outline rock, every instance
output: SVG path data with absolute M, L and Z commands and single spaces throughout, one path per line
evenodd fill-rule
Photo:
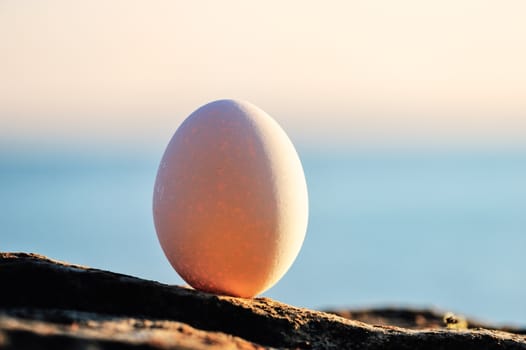
M 265 298 L 245 299 L 214 295 L 176 286 L 170 286 L 129 276 L 56 261 L 36 254 L 0 252 L 0 349 L 199 349 L 266 349 L 270 348 L 305 349 L 526 349 L 526 337 L 521 330 L 505 329 L 486 329 L 467 321 L 470 329 L 448 329 L 441 325 L 441 315 L 425 310 L 393 310 L 335 311 L 328 313 L 294 307 Z
M 414 329 L 439 329 L 447 327 L 448 315 L 459 318 L 464 318 L 461 316 L 455 315 L 449 312 L 443 312 L 436 310 L 403 308 L 405 309 L 389 308 L 381 308 L 379 309 L 347 310 L 325 310 L 325 312 L 331 313 L 339 316 L 371 324 L 389 326 L 393 326 Z M 499 327 L 494 326 L 475 320 L 464 320 L 468 329 L 476 329 L 481 328 L 499 330 L 512 333 L 521 334 L 526 334 L 526 329 L 521 329 L 509 326 Z M 463 328 L 454 326 L 449 328 Z

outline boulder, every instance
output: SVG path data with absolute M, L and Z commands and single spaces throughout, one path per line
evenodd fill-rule
M 391 309 L 365 310 L 330 310 L 323 312 L 295 307 L 266 298 L 245 299 L 210 294 L 179 286 L 173 286 L 129 276 L 53 260 L 37 254 L 21 253 L 0 253 L 0 349 L 253 349 L 478 349 L 526 349 L 526 332 L 520 329 L 491 327 L 452 314 L 446 315 L 429 310 Z

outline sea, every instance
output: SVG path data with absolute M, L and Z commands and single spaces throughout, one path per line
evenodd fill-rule
M 293 305 L 318 309 L 401 306 L 419 308 L 430 307 L 500 324 L 526 326 L 526 152 L 446 151 L 300 151 L 309 190 L 310 213 L 308 231 L 300 254 L 287 274 L 272 288 L 262 295 Z M 151 206 L 154 180 L 161 154 L 129 152 L 67 152 L 34 150 L 29 151 L 0 151 L 0 250 L 34 252 L 58 259 L 172 284 L 185 284 L 168 263 L 158 243 L 153 224 Z

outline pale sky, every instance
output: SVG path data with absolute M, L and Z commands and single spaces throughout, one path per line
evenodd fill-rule
M 280 122 L 295 142 L 312 147 L 508 147 L 526 147 L 526 2 L 522 0 L 509 1 L 459 0 L 268 1 L 230 0 L 220 1 L 0 0 L 0 146 L 86 144 L 165 145 L 183 118 L 204 103 L 221 98 L 238 98 L 248 100 L 265 110 Z

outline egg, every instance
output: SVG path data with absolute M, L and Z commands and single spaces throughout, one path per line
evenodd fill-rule
M 262 110 L 248 102 L 235 100 L 219 100 L 207 104 L 194 111 L 178 128 L 168 144 L 159 167 L 154 189 L 153 204 L 154 223 L 160 244 L 171 265 L 186 282 L 196 289 L 212 293 L 242 297 L 253 297 L 273 286 L 289 269 L 299 252 L 305 237 L 308 219 L 308 193 L 303 169 L 297 153 L 290 139 L 276 121 Z

